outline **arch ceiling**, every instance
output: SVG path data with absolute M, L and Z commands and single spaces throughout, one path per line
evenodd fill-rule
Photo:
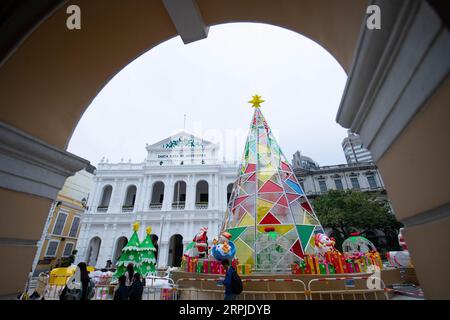
M 0 67 L 0 86 L 2 90 L 0 97 L 0 119 L 57 147 L 65 149 L 76 126 L 83 113 L 97 94 L 110 79 L 132 60 L 164 41 L 180 33 L 185 42 L 190 42 L 189 33 L 200 40 L 202 25 L 206 37 L 208 26 L 234 22 L 252 22 L 265 23 L 283 27 L 307 36 L 321 45 L 332 54 L 348 73 L 367 4 L 366 0 L 304 0 L 300 1 L 282 0 L 203 0 L 191 1 L 190 16 L 197 16 L 196 26 L 183 24 L 183 16 L 176 15 L 177 9 L 171 0 L 158 1 L 80 0 L 78 4 L 82 12 L 81 30 L 69 31 L 66 27 L 66 3 L 60 1 L 59 6 L 49 6 L 54 12 L 48 16 L 39 12 L 43 20 L 36 28 L 28 27 L 32 31 L 6 55 L 1 51 L 3 62 Z M 195 36 L 196 29 L 200 34 Z

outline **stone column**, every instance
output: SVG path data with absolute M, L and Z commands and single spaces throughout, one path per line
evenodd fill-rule
M 0 263 L 0 273 L 7 276 L 2 277 L 0 281 L 0 297 L 15 297 L 23 290 L 37 250 L 37 243 L 40 239 L 52 202 L 68 177 L 87 166 L 89 162 L 55 147 L 7 124 L 0 122 L 0 242 L 0 256 L 7 257 L 8 263 Z
M 450 33 L 447 26 L 428 1 L 384 1 L 380 3 L 383 14 L 382 29 L 374 33 L 365 29 L 361 34 L 336 120 L 339 124 L 360 135 L 364 144 L 370 151 L 383 179 L 397 219 L 405 225 L 404 236 L 421 286 L 427 299 L 450 299 L 450 275 L 448 271 L 450 246 L 450 152 L 449 144 L 450 94 Z

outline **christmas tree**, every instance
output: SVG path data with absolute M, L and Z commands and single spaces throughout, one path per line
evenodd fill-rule
M 260 104 L 265 101 L 256 94 L 250 102 L 255 109 L 251 123 L 237 180 L 234 184 L 221 231 L 228 231 L 232 236 L 232 240 L 236 247 L 236 256 L 241 264 L 251 264 L 255 270 L 268 272 L 287 271 L 292 263 L 300 263 L 306 254 L 314 254 L 314 233 L 325 233 L 312 208 L 291 167 L 275 139 L 260 109 Z
M 156 249 L 153 244 L 152 240 L 150 236 L 151 231 L 151 227 L 147 227 L 146 232 L 147 234 L 145 239 L 141 242 L 140 247 L 140 264 L 139 269 L 143 277 L 150 275 L 157 275 L 156 266 L 156 260 L 155 255 Z
M 139 223 L 135 222 L 133 225 L 133 233 L 129 241 L 126 246 L 122 249 L 122 253 L 117 264 L 117 269 L 114 275 L 114 278 L 117 278 L 125 274 L 126 268 L 130 262 L 131 264 L 132 262 L 135 272 L 139 272 L 140 260 L 140 251 L 141 251 L 139 239 L 137 233 L 139 229 Z

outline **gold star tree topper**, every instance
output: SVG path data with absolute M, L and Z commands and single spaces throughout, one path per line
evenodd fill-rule
M 248 102 L 252 104 L 252 107 L 256 108 L 260 108 L 260 104 L 266 101 L 264 100 L 263 99 L 262 101 L 261 96 L 260 96 L 256 94 L 252 96 L 252 100 L 248 101 Z
M 137 232 L 139 229 L 139 223 L 137 220 L 133 225 L 133 230 Z
M 152 230 L 152 229 L 149 225 L 146 229 L 146 232 L 149 236 L 151 234 Z

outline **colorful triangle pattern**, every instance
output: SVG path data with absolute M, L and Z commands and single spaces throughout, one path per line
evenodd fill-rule
M 233 188 L 221 230 L 230 232 L 237 249 L 236 255 L 241 263 L 251 263 L 255 271 L 272 272 L 277 272 L 281 270 L 289 270 L 292 263 L 301 261 L 307 253 L 314 252 L 313 234 L 324 231 L 315 213 L 299 183 L 290 165 L 278 144 L 260 109 L 255 108 L 245 146 L 241 164 L 236 182 Z

